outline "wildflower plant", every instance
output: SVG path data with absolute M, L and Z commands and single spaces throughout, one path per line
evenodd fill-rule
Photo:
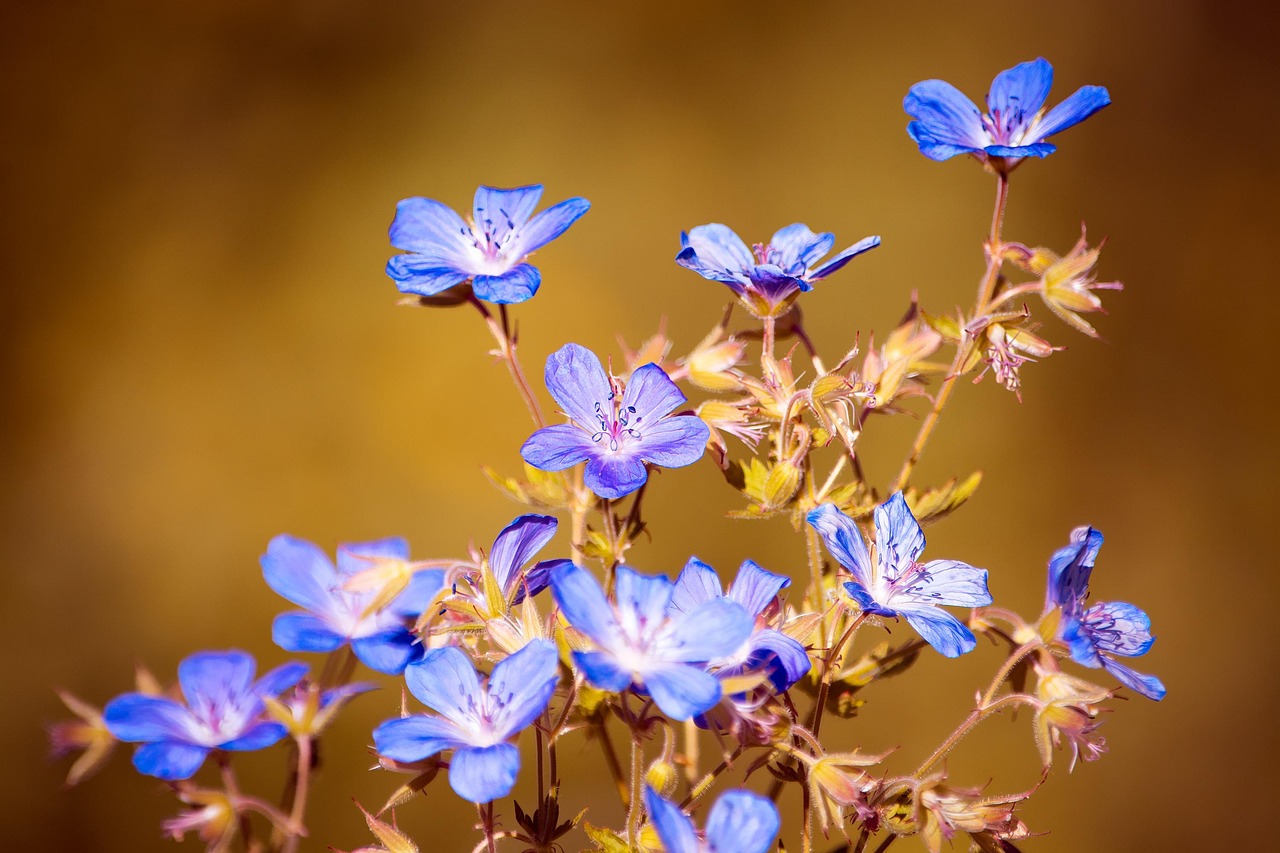
M 543 282 L 528 256 L 560 237 L 590 206 L 576 197 L 536 213 L 542 187 L 479 188 L 469 221 L 431 198 L 406 198 L 394 214 L 388 274 L 413 306 L 469 304 L 479 313 L 532 421 L 526 442 L 503 453 L 488 477 L 525 508 L 484 550 L 415 560 L 399 537 L 338 547 L 334 561 L 317 545 L 282 534 L 268 543 L 260 566 L 266 585 L 295 606 L 263 629 L 285 653 L 325 656 L 314 664 L 286 663 L 255 679 L 257 662 L 245 652 L 195 652 L 181 663 L 172 689 L 142 670 L 135 689 L 98 707 L 62 693 L 76 718 L 49 728 L 55 754 L 77 754 L 67 781 L 77 783 L 108 762 L 118 742 L 135 744 L 134 766 L 167 783 L 185 809 L 161 827 L 173 839 L 194 834 L 212 850 L 296 851 L 311 797 L 342 798 L 340 779 L 317 786 L 318 744 L 350 702 L 380 703 L 385 719 L 366 738 L 387 786 L 386 804 L 360 813 L 382 851 L 441 849 L 398 828 L 396 815 L 436 796 L 475 804 L 476 851 L 754 851 L 827 849 L 882 850 L 907 837 L 933 852 L 951 846 L 987 851 L 1033 849 L 1035 831 L 1016 812 L 1041 786 L 1064 747 L 1072 767 L 1106 752 L 1099 729 L 1117 693 L 1163 699 L 1165 685 L 1120 661 L 1145 654 L 1153 643 L 1148 615 L 1131 603 L 1087 601 L 1102 534 L 1080 526 L 1049 560 L 1045 612 L 1030 620 L 994 602 L 1005 580 L 958 558 L 925 559 L 925 528 L 962 509 L 982 481 L 978 474 L 927 485 L 915 470 L 960 379 L 987 376 L 1020 396 L 1028 366 L 1059 351 L 1057 325 L 1042 329 L 1021 297 L 1036 295 L 1071 334 L 1099 335 L 1084 315 L 1103 311 L 1099 291 L 1121 289 L 1096 277 L 1102 246 L 1082 239 L 1064 253 L 1008 239 L 1002 229 L 1014 169 L 1057 150 L 1047 140 L 1110 104 L 1106 89 L 1087 86 L 1046 111 L 1053 68 L 1039 58 L 998 74 L 982 110 L 948 83 L 932 80 L 909 87 L 909 137 L 934 161 L 967 153 L 995 178 L 995 201 L 974 302 L 953 314 L 929 312 L 912 293 L 900 324 L 829 362 L 805 328 L 799 305 L 815 286 L 881 242 L 870 236 L 831 256 L 836 238 L 796 222 L 752 249 L 724 224 L 703 225 L 681 234 L 676 263 L 730 288 L 733 301 L 703 339 L 682 355 L 661 329 L 641 346 L 606 359 L 572 342 L 547 355 L 544 382 L 559 411 L 549 419 L 520 362 L 510 306 L 530 300 Z M 645 522 L 645 495 L 697 477 L 721 480 L 741 497 L 734 519 L 785 518 L 797 536 L 796 562 L 767 570 L 746 556 L 732 582 L 694 556 L 673 579 L 629 553 L 642 535 L 664 535 Z M 921 655 L 992 657 L 994 671 L 957 727 L 937 744 L 881 743 L 872 751 L 832 749 L 830 733 L 857 740 L 859 706 L 878 700 L 877 682 L 906 672 Z M 1040 760 L 1039 773 L 992 794 L 953 777 L 947 756 L 977 726 L 1017 708 Z M 607 780 L 626 813 L 621 825 L 608 826 L 562 792 L 563 749 L 593 758 L 574 769 Z M 920 418 L 894 477 L 868 478 L 861 437 L 905 413 Z M 236 755 L 263 749 L 282 756 L 291 769 L 283 798 L 246 793 L 236 776 Z M 799 794 L 798 813 L 778 808 L 788 788 Z

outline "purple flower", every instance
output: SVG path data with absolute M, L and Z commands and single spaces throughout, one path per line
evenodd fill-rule
M 1154 642 L 1147 614 L 1136 606 L 1121 602 L 1104 602 L 1085 608 L 1090 576 L 1103 540 L 1102 533 L 1085 525 L 1074 530 L 1069 544 L 1056 552 L 1050 559 L 1046 609 L 1061 608 L 1061 617 L 1058 628 L 1058 637 L 1068 644 L 1072 658 L 1087 667 L 1104 668 L 1126 686 L 1151 699 L 1160 700 L 1166 695 L 1166 689 L 1158 678 L 1140 673 L 1116 661 L 1112 655 L 1132 657 L 1144 655 Z
M 783 692 L 808 673 L 811 663 L 803 646 L 796 640 L 768 626 L 765 610 L 775 602 L 780 591 L 791 584 L 790 579 L 767 571 L 751 560 L 742 563 L 737 576 L 727 593 L 723 592 L 719 578 L 713 568 L 694 557 L 690 559 L 676 580 L 668 608 L 671 615 L 688 613 L 710 601 L 725 599 L 738 603 L 753 621 L 753 630 L 747 639 L 729 655 L 708 662 L 708 667 L 720 677 L 734 676 L 749 671 L 765 671 L 775 692 Z
M 559 665 L 555 644 L 545 640 L 534 640 L 496 665 L 486 683 L 482 683 L 466 654 L 452 646 L 434 650 L 405 670 L 405 681 L 414 696 L 441 716 L 416 714 L 382 723 L 373 733 L 378 754 L 399 762 L 419 762 L 445 750 L 454 750 L 449 769 L 449 782 L 459 797 L 481 804 L 506 796 L 513 788 L 520 766 L 519 750 L 508 741 L 530 725 L 547 707 L 559 681 Z
M 324 552 L 310 542 L 282 534 L 272 539 L 261 561 L 265 581 L 277 593 L 305 610 L 279 614 L 273 624 L 273 641 L 286 650 L 296 652 L 331 652 L 349 642 L 358 659 L 373 670 L 389 674 L 400 674 L 406 665 L 422 655 L 422 647 L 408 628 L 408 622 L 420 615 L 443 585 L 443 571 L 436 569 L 414 571 L 407 587 L 387 607 L 369 612 L 378 592 L 347 590 L 343 585 L 355 575 L 372 567 L 377 560 L 409 560 L 408 543 L 400 537 L 338 546 L 336 568 Z
M 186 705 L 166 697 L 131 692 L 113 699 L 104 709 L 104 722 L 111 734 L 119 740 L 144 744 L 134 754 L 133 763 L 140 772 L 170 781 L 189 778 L 198 770 L 211 750 L 250 751 L 272 746 L 288 733 L 282 724 L 264 720 L 264 697 L 273 697 L 297 683 L 307 673 L 307 667 L 297 662 L 278 667 L 254 682 L 256 663 L 250 654 L 235 651 L 194 653 L 179 664 L 178 679 Z
M 675 588 L 665 576 L 643 576 L 625 566 L 618 566 L 616 578 L 616 604 L 610 603 L 600 585 L 586 570 L 571 563 L 551 572 L 552 594 L 569 624 L 592 640 L 598 650 L 573 652 L 574 662 L 592 685 L 614 694 L 633 687 L 650 695 L 658 706 L 671 719 L 683 720 L 704 712 L 718 703 L 722 694 L 720 682 L 701 665 L 733 653 L 746 641 L 752 630 L 752 620 L 738 603 L 719 597 L 670 616 L 668 609 Z
M 978 607 L 993 602 L 987 586 L 987 572 L 958 561 L 936 560 L 923 565 L 917 562 L 925 547 L 924 534 L 899 491 L 873 512 L 876 532 L 874 564 L 856 523 L 828 502 L 810 512 L 807 518 L 838 562 L 853 574 L 853 580 L 845 583 L 846 591 L 864 612 L 884 616 L 903 616 L 920 635 L 944 656 L 955 657 L 973 650 L 977 639 L 966 626 L 939 606 Z
M 669 415 L 687 399 L 661 368 L 654 364 L 642 365 L 631 374 L 621 395 L 616 393 L 598 358 L 589 349 L 570 343 L 548 357 L 544 376 L 548 390 L 572 423 L 546 427 L 535 432 L 520 449 L 525 462 L 544 471 L 559 471 L 586 460 L 584 483 L 599 497 L 615 499 L 637 490 L 647 479 L 646 462 L 667 468 L 688 466 L 702 457 L 710 432 L 706 424 L 695 415 Z
M 927 80 L 912 86 L 904 101 L 904 110 L 916 120 L 909 123 L 907 131 L 925 156 L 940 161 L 966 152 L 985 162 L 990 158 L 1046 157 L 1057 149 L 1045 139 L 1082 121 L 1110 103 L 1109 93 L 1101 86 L 1085 86 L 1046 113 L 1044 104 L 1053 80 L 1053 68 L 1044 58 L 1038 58 L 1001 72 L 994 80 L 987 98 L 988 114 L 983 114 L 971 100 L 949 83 L 939 80 Z
M 780 830 L 780 819 L 776 806 L 766 797 L 741 789 L 730 790 L 721 795 L 709 812 L 703 837 L 699 839 L 692 820 L 675 804 L 661 797 L 653 788 L 645 786 L 645 806 L 666 853 L 769 853 Z
M 471 278 L 475 297 L 496 304 L 520 303 L 534 296 L 542 280 L 538 269 L 526 262 L 527 256 L 559 236 L 589 209 L 590 203 L 582 198 L 570 198 L 531 217 L 544 189 L 540 184 L 510 189 L 481 186 L 475 193 L 473 219 L 465 222 L 454 210 L 435 200 L 417 197 L 402 200 L 390 229 L 390 243 L 410 254 L 394 256 L 385 269 L 402 292 L 432 297 Z
M 498 534 L 488 556 L 488 562 L 500 589 L 512 604 L 519 604 L 527 596 L 534 596 L 549 584 L 551 570 L 570 561 L 566 559 L 543 560 L 522 571 L 523 567 L 549 542 L 556 532 L 558 521 L 554 517 L 529 514 L 517 517 Z
M 798 294 L 812 290 L 812 283 L 837 271 L 855 257 L 879 245 L 879 236 L 867 237 L 842 251 L 819 267 L 819 262 L 834 246 L 834 235 L 830 233 L 815 234 L 803 223 L 795 223 L 777 231 L 768 245 L 755 244 L 753 253 L 735 232 L 721 224 L 710 224 L 696 227 L 681 235 L 682 248 L 676 257 L 677 263 L 707 278 L 727 284 L 751 312 L 760 317 L 776 317 L 786 312 Z

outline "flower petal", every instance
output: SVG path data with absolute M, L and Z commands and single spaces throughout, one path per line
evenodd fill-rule
M 1141 656 L 1148 652 L 1155 639 L 1150 632 L 1150 619 L 1144 611 L 1134 605 L 1122 602 L 1106 602 L 1096 604 L 1085 613 L 1081 620 L 1088 628 L 1098 649 L 1123 656 Z
M 1046 610 L 1060 606 L 1066 616 L 1075 616 L 1081 612 L 1083 599 L 1087 596 L 1089 580 L 1099 551 L 1104 541 L 1103 535 L 1093 527 L 1083 526 L 1072 530 L 1069 544 L 1056 551 L 1049 560 Z
M 274 745 L 288 734 L 287 730 L 282 724 L 275 722 L 260 722 L 247 730 L 237 738 L 219 744 L 218 748 L 231 751 L 253 751 Z
M 532 215 L 543 192 L 543 185 L 529 185 L 505 190 L 481 185 L 476 191 L 473 206 L 473 216 L 477 229 L 488 235 L 491 244 L 501 246 L 511 233 L 520 231 Z
M 870 614 L 886 616 L 895 616 L 898 612 L 891 608 L 874 597 L 869 590 L 857 581 L 848 581 L 843 584 L 845 590 L 852 600 L 858 605 L 859 609 Z
M 668 609 L 671 614 L 689 612 L 701 604 L 724 597 L 722 586 L 717 574 L 713 568 L 695 557 L 691 557 L 674 583 Z
M 340 647 L 346 642 L 347 638 L 331 629 L 327 622 L 311 613 L 300 611 L 295 611 L 277 615 L 272 623 L 272 641 L 284 650 L 292 652 L 330 652 Z
M 575 651 L 572 653 L 575 666 L 580 670 L 588 682 L 598 689 L 613 693 L 619 693 L 627 689 L 633 683 L 633 674 L 620 666 L 613 655 L 603 651 Z
M 555 644 L 547 640 L 535 639 L 497 664 L 494 668 L 488 684 L 488 704 L 491 723 L 498 737 L 509 738 L 530 725 L 546 708 L 560 680 L 558 653 Z
M 253 656 L 241 651 L 231 650 L 226 652 L 199 652 L 184 659 L 178 665 L 178 677 L 182 692 L 189 707 L 196 708 L 208 705 L 218 708 L 234 705 L 250 691 L 256 666 Z
M 526 514 L 518 517 L 508 524 L 496 537 L 489 555 L 489 564 L 500 586 L 509 593 L 511 584 L 517 577 L 519 569 L 532 559 L 554 536 L 559 522 L 554 517 L 534 514 Z
M 1056 146 L 1046 142 L 1040 142 L 1028 145 L 1010 146 L 993 145 L 987 146 L 984 150 L 986 154 L 992 157 L 1000 157 L 1019 158 L 1031 156 L 1042 158 L 1046 157 L 1056 151 Z
M 621 498 L 633 492 L 646 482 L 648 473 L 642 460 L 631 455 L 617 454 L 606 454 L 590 458 L 584 469 L 584 484 L 599 497 L 610 499 Z
M 713 223 L 692 228 L 681 240 L 685 247 L 693 250 L 693 254 L 682 260 L 686 253 L 682 251 L 676 262 L 710 278 L 721 276 L 733 280 L 751 269 L 754 265 L 754 259 L 748 247 L 734 231 L 723 224 Z
M 454 210 L 436 200 L 413 196 L 400 201 L 389 234 L 391 244 L 399 249 L 420 254 L 432 259 L 464 261 L 475 253 L 474 239 L 470 227 Z
M 744 669 L 751 671 L 762 670 L 766 672 L 776 692 L 785 691 L 807 674 L 812 665 L 804 647 L 795 639 L 772 629 L 763 629 L 752 634 L 749 641 L 751 651 Z
M 657 626 L 664 622 L 673 591 L 673 583 L 665 575 L 646 575 L 639 573 L 627 566 L 617 566 L 615 596 L 619 619 L 632 636 L 641 636 L 643 625 Z
M 944 161 L 960 154 L 982 152 L 982 148 L 975 145 L 962 145 L 937 140 L 926 125 L 919 121 L 911 121 L 907 127 L 908 135 L 916 142 L 921 152 L 927 157 L 936 161 Z
M 921 636 L 940 653 L 947 657 L 954 658 L 971 651 L 976 647 L 976 639 L 971 631 L 953 615 L 939 608 L 926 605 L 905 605 L 897 607 L 898 611 Z
M 768 853 L 780 830 L 780 818 L 776 806 L 767 798 L 746 790 L 731 790 L 724 793 L 712 807 L 707 819 L 705 830 L 708 853 Z
M 853 519 L 843 513 L 833 503 L 825 503 L 806 514 L 806 519 L 822 539 L 828 550 L 840 565 L 851 572 L 863 589 L 869 588 L 872 583 L 871 561 L 862 533 Z
M 993 81 L 987 99 L 988 110 L 998 126 L 1011 129 L 1030 120 L 1043 106 L 1053 82 L 1053 69 L 1050 63 L 1041 57 L 1031 61 L 1021 63 L 999 73 Z
M 482 692 L 477 674 L 468 656 L 456 647 L 449 646 L 428 651 L 423 659 L 406 667 L 403 675 L 410 692 L 425 705 L 465 728 L 475 722 L 476 709 L 482 706 Z
M 526 226 L 522 228 L 507 251 L 513 256 L 525 256 L 537 250 L 558 237 L 588 211 L 591 205 L 585 198 L 575 197 L 559 203 L 542 211 Z
M 411 254 L 392 256 L 385 268 L 386 274 L 396 282 L 397 287 L 401 292 L 425 296 L 433 296 L 443 292 L 465 281 L 473 275 L 472 271 L 445 264 L 437 259 Z
M 553 569 L 551 576 L 552 593 L 562 614 L 570 625 L 603 647 L 609 647 L 617 640 L 620 629 L 613 609 L 600 585 L 589 572 L 572 563 Z
M 782 590 L 791 584 L 790 578 L 769 572 L 751 560 L 744 560 L 726 597 L 740 604 L 750 617 L 755 618 L 773 601 Z
M 202 765 L 210 750 L 208 748 L 184 742 L 170 741 L 161 741 L 146 744 L 135 751 L 132 763 L 139 772 L 165 780 L 172 781 L 190 778 Z
M 917 132 L 924 131 L 932 142 L 957 146 L 966 149 L 980 149 L 989 141 L 981 121 L 981 112 L 973 102 L 951 84 L 941 80 L 926 80 L 912 86 L 904 100 L 904 110 L 920 122 Z
M 465 732 L 447 719 L 420 714 L 410 716 L 385 721 L 373 731 L 373 737 L 378 754 L 396 761 L 407 762 L 421 761 L 445 750 L 463 748 L 468 745 Z
M 596 405 L 604 406 L 610 401 L 612 389 L 599 359 L 591 350 L 574 343 L 568 343 L 547 358 L 544 376 L 546 387 L 562 411 L 586 430 L 593 431 L 599 428 L 600 420 L 596 413 Z
M 557 424 L 537 430 L 520 448 L 521 457 L 533 467 L 546 471 L 559 471 L 577 464 L 595 455 L 598 451 L 598 445 L 593 442 L 589 433 L 572 424 Z
M 388 605 L 387 610 L 402 617 L 415 619 L 430 606 L 433 600 L 444 585 L 445 573 L 443 569 L 419 569 L 413 572 L 405 589 Z
M 699 853 L 699 847 L 694 825 L 690 817 L 683 813 L 678 806 L 662 797 L 652 788 L 646 785 L 644 793 L 646 810 L 666 853 Z
M 710 436 L 709 426 L 696 415 L 677 415 L 662 419 L 641 430 L 642 437 L 637 451 L 642 459 L 664 468 L 675 468 L 687 466 L 697 461 L 704 455 L 706 443 Z
M 557 567 L 572 563 L 569 559 L 562 558 L 551 560 L 541 561 L 535 564 L 521 576 L 517 578 L 516 582 L 518 589 L 512 601 L 513 605 L 519 604 L 527 597 L 535 596 L 549 585 L 551 574 Z
M 880 236 L 869 236 L 843 250 L 820 268 L 807 276 L 808 280 L 815 281 L 826 277 L 840 269 L 857 256 L 879 246 L 881 242 Z
M 647 428 L 685 402 L 688 398 L 657 364 L 646 364 L 633 371 L 627 382 L 621 405 L 624 411 L 629 413 L 629 425 L 639 430 L 643 435 L 647 435 Z
M 354 639 L 352 643 L 352 649 L 358 659 L 368 667 L 378 672 L 393 675 L 400 675 L 409 664 L 419 659 L 423 653 L 423 647 L 416 636 L 403 627 L 398 627 L 371 635 Z
M 812 231 L 804 223 L 795 223 L 778 230 L 772 237 L 769 244 L 774 253 L 771 259 L 785 272 L 796 275 L 801 274 L 816 263 L 829 252 L 834 244 L 834 234 L 827 232 L 819 234 Z
M 1108 90 L 1099 86 L 1084 86 L 1048 111 L 1027 135 L 1040 140 L 1080 123 L 1099 110 L 1109 105 L 1111 101 Z
M 506 797 L 513 788 L 521 763 L 519 751 L 514 745 L 504 743 L 481 748 L 470 747 L 456 750 L 450 761 L 449 782 L 454 791 L 462 798 L 477 803 L 484 803 Z
M 338 574 L 345 578 L 368 569 L 379 559 L 389 559 L 408 560 L 410 554 L 408 542 L 402 537 L 389 537 L 366 542 L 340 544 L 337 549 L 336 560 Z
M 719 680 L 697 667 L 676 663 L 672 663 L 647 670 L 644 674 L 644 686 L 662 712 L 672 719 L 682 721 L 695 715 L 704 713 L 719 702 L 722 692 Z
M 1102 656 L 1103 667 L 1126 686 L 1146 697 L 1157 701 L 1163 699 L 1168 692 L 1161 680 L 1155 676 L 1142 674 L 1123 664 L 1107 656 Z
M 719 598 L 704 603 L 687 612 L 673 616 L 670 626 L 654 644 L 653 652 L 663 660 L 677 662 L 703 662 L 730 655 L 742 646 L 751 634 L 753 620 L 739 604 L 727 598 Z
M 277 667 L 260 677 L 251 687 L 252 693 L 257 696 L 274 696 L 294 686 L 306 676 L 309 670 L 308 665 L 298 662 L 290 662 Z
M 990 605 L 993 600 L 988 588 L 988 574 L 986 570 L 976 568 L 963 562 L 950 560 L 935 560 L 924 565 L 922 573 L 912 577 L 913 589 L 910 593 L 898 593 L 914 597 L 922 603 L 951 606 L 974 607 Z
M 473 281 L 473 292 L 478 299 L 495 304 L 516 304 L 526 301 L 536 294 L 541 282 L 541 274 L 537 268 L 527 263 L 520 263 L 501 275 L 476 275 Z
M 112 699 L 105 707 L 103 713 L 104 723 L 109 732 L 119 740 L 129 742 L 142 742 L 178 739 L 187 739 L 189 726 L 194 722 L 190 710 L 169 698 L 138 693 L 128 693 Z
M 267 551 L 260 559 L 265 581 L 272 590 L 294 604 L 316 613 L 327 613 L 333 604 L 333 589 L 340 581 L 333 563 L 323 551 L 308 541 L 282 534 L 273 538 L 269 543 Z
M 875 509 L 873 513 L 876 531 L 877 565 L 884 580 L 892 583 L 905 571 L 914 565 L 925 548 L 925 537 L 923 531 L 909 509 L 902 492 L 896 492 L 889 500 Z

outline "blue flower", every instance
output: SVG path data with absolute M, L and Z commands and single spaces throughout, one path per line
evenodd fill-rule
M 486 683 L 482 683 L 466 654 L 452 646 L 430 651 L 422 660 L 405 668 L 405 681 L 415 697 L 442 716 L 416 714 L 384 722 L 372 733 L 378 754 L 399 762 L 418 762 L 445 750 L 454 750 L 448 773 L 452 790 L 465 799 L 480 804 L 504 797 L 511 791 L 521 765 L 518 747 L 508 742 L 535 721 L 547 707 L 559 681 L 559 665 L 555 644 L 545 640 L 534 640 L 496 665 Z
M 533 434 L 519 450 L 526 463 L 544 471 L 560 471 L 585 460 L 584 483 L 599 497 L 615 499 L 637 490 L 647 479 L 646 462 L 668 468 L 687 466 L 701 458 L 711 431 L 697 415 L 668 415 L 688 399 L 662 369 L 654 364 L 645 364 L 632 372 L 619 399 L 598 358 L 589 349 L 570 343 L 548 357 L 544 378 L 549 392 L 573 423 L 544 427 Z
M 701 665 L 733 653 L 746 641 L 752 630 L 752 619 L 738 603 L 725 598 L 716 598 L 669 617 L 668 608 L 675 589 L 665 576 L 643 576 L 625 566 L 618 566 L 616 578 L 616 604 L 610 603 L 600 585 L 585 569 L 571 564 L 553 570 L 551 577 L 552 594 L 569 624 L 593 641 L 599 649 L 573 652 L 574 662 L 592 685 L 615 694 L 631 687 L 650 694 L 659 708 L 672 719 L 681 720 L 703 713 L 718 703 L 722 694 L 720 682 Z
M 444 572 L 437 569 L 414 571 L 407 588 L 386 607 L 369 612 L 378 592 L 345 590 L 344 583 L 379 560 L 408 560 L 409 546 L 401 537 L 339 546 L 336 565 L 314 544 L 285 534 L 273 538 L 260 561 L 267 584 L 277 593 L 305 610 L 279 614 L 273 624 L 273 642 L 290 652 L 331 652 L 349 643 L 357 658 L 371 669 L 388 674 L 400 674 L 406 665 L 422 655 L 422 648 L 406 624 L 421 614 L 444 584 Z
M 1139 673 L 1115 660 L 1112 655 L 1131 657 L 1144 655 L 1154 642 L 1147 614 L 1136 606 L 1121 602 L 1102 602 L 1085 609 L 1090 576 L 1103 540 L 1102 533 L 1086 525 L 1073 530 L 1069 544 L 1055 552 L 1050 560 L 1046 608 L 1061 608 L 1058 637 L 1068 644 L 1072 658 L 1080 664 L 1094 668 L 1103 667 L 1126 686 L 1151 699 L 1160 700 L 1166 695 L 1166 688 L 1157 677 Z
M 166 780 L 188 779 L 198 770 L 211 750 L 250 751 L 272 746 L 288 733 L 281 723 L 264 720 L 264 697 L 273 697 L 296 684 L 307 673 L 307 667 L 297 662 L 278 667 L 254 682 L 256 663 L 249 653 L 234 651 L 194 653 L 179 664 L 178 677 L 185 704 L 166 697 L 132 692 L 113 699 L 104 709 L 104 723 L 113 736 L 122 741 L 144 743 L 134 754 L 133 763 L 140 772 Z
M 709 812 L 703 839 L 699 840 L 692 820 L 675 804 L 661 797 L 653 788 L 645 786 L 645 806 L 666 853 L 769 853 L 780 830 L 780 819 L 776 806 L 766 797 L 741 789 L 730 790 L 721 795 Z
M 671 615 L 688 613 L 710 601 L 725 599 L 738 603 L 753 621 L 753 632 L 732 654 L 708 662 L 709 668 L 722 678 L 750 671 L 765 671 L 775 692 L 783 692 L 808 673 L 811 663 L 803 646 L 796 640 L 770 627 L 764 611 L 775 602 L 780 591 L 791 584 L 790 579 L 767 571 L 751 560 L 742 563 L 737 576 L 727 593 L 723 592 L 720 581 L 714 569 L 696 558 L 690 558 L 675 583 L 668 609 Z
M 388 262 L 386 270 L 402 292 L 432 297 L 471 278 L 475 297 L 495 304 L 520 303 L 534 296 L 541 282 L 540 270 L 526 262 L 527 256 L 559 236 L 589 209 L 590 203 L 584 198 L 570 198 L 531 217 L 544 187 L 533 185 L 508 190 L 482 186 L 475 193 L 473 220 L 465 222 L 454 210 L 435 200 L 417 197 L 402 200 L 390 229 L 390 243 L 411 254 L 397 255 Z
M 520 570 L 554 537 L 558 524 L 557 518 L 533 514 L 518 516 L 498 534 L 488 556 L 488 562 L 500 589 L 512 604 L 519 604 L 525 597 L 535 595 L 549 584 L 551 570 L 572 561 L 565 559 L 542 560 L 524 571 Z
M 1046 113 L 1043 107 L 1053 80 L 1053 68 L 1044 58 L 1038 58 L 1001 72 L 994 80 L 987 98 L 988 114 L 983 114 L 973 102 L 949 83 L 939 80 L 927 80 L 913 86 L 904 100 L 904 110 L 916 120 L 909 123 L 907 130 L 924 155 L 934 160 L 942 161 L 966 152 L 985 162 L 990 158 L 1046 157 L 1057 149 L 1045 139 L 1082 121 L 1110 103 L 1109 93 L 1101 86 L 1085 86 Z
M 925 547 L 925 536 L 900 491 L 873 512 L 876 532 L 874 564 L 856 523 L 828 502 L 810 512 L 807 518 L 838 562 L 853 574 L 853 580 L 845 583 L 846 590 L 865 613 L 904 618 L 921 636 L 944 656 L 955 657 L 973 650 L 977 640 L 967 627 L 939 605 L 973 607 L 991 604 L 992 599 L 987 586 L 987 572 L 958 561 L 936 560 L 923 565 L 917 562 Z
M 842 251 L 819 267 L 819 262 L 834 246 L 834 234 L 828 233 L 816 234 L 801 222 L 779 229 L 768 245 L 755 244 L 753 253 L 735 232 L 724 225 L 715 223 L 696 227 L 681 235 L 682 248 L 676 257 L 677 263 L 707 278 L 726 284 L 752 313 L 760 317 L 776 317 L 786 312 L 798 294 L 812 290 L 812 283 L 837 271 L 855 257 L 879 245 L 879 236 L 867 237 Z

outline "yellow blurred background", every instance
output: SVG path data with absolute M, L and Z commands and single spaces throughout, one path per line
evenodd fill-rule
M 1006 236 L 1066 251 L 1086 220 L 1092 236 L 1110 235 L 1100 275 L 1126 282 L 1097 323 L 1108 342 L 1089 341 L 1040 310 L 1050 339 L 1071 348 L 1025 370 L 1024 403 L 989 381 L 960 388 L 918 473 L 921 484 L 982 468 L 984 485 L 965 511 L 930 528 L 930 553 L 988 567 L 997 601 L 1035 616 L 1042 602 L 1045 559 L 1078 523 L 1105 532 L 1094 595 L 1144 606 L 1160 639 L 1138 666 L 1166 680 L 1164 703 L 1133 697 L 1106 720 L 1110 754 L 1067 775 L 1061 766 L 1020 815 L 1045 836 L 1025 843 L 1027 851 L 1265 850 L 1277 785 L 1274 521 L 1277 462 L 1272 397 L 1278 173 L 1276 22 L 1230 2 L 918 3 L 547 3 L 134 2 L 10 4 L 0 13 L 0 86 L 4 92 L 2 377 L 0 637 L 4 640 L 0 808 L 4 850 L 164 850 L 157 824 L 176 807 L 162 785 L 134 774 L 122 749 L 103 773 L 73 791 L 60 789 L 68 762 L 49 763 L 41 726 L 64 716 L 56 686 L 99 704 L 130 687 L 136 661 L 166 677 L 194 649 L 246 647 L 271 666 L 288 658 L 268 640 L 271 616 L 289 606 L 263 585 L 256 557 L 284 530 L 322 544 L 405 534 L 418 556 L 460 556 L 522 511 L 484 482 L 481 463 L 514 473 L 529 424 L 472 311 L 403 309 L 382 271 L 394 202 L 423 194 L 467 210 L 476 184 L 546 183 L 545 203 L 583 194 L 594 209 L 538 258 L 544 290 L 516 311 L 528 372 L 567 339 L 617 356 L 616 333 L 635 345 L 664 318 L 678 348 L 691 346 L 718 317 L 728 291 L 673 264 L 680 229 L 719 220 L 753 241 L 794 220 L 837 233 L 837 248 L 876 232 L 885 243 L 805 297 L 809 330 L 826 353 L 897 321 L 913 288 L 934 312 L 972 298 L 993 183 L 972 161 L 928 162 L 905 135 L 901 99 L 912 82 L 942 76 L 979 100 L 996 71 L 1043 54 L 1058 70 L 1051 104 L 1085 83 L 1109 86 L 1115 104 L 1057 139 L 1059 152 L 1014 174 Z M 782 519 L 751 524 L 722 517 L 739 504 L 708 463 L 659 476 L 647 502 L 655 538 L 632 553 L 637 567 L 673 574 L 692 552 L 727 572 L 748 556 L 777 571 L 799 571 L 804 550 Z M 911 675 L 876 688 L 862 717 L 831 729 L 841 741 L 919 761 L 958 721 L 999 656 L 986 646 L 958 665 L 927 656 Z M 357 701 L 326 744 L 307 849 L 352 848 L 370 840 L 350 797 L 375 807 L 401 779 L 367 771 L 369 732 L 400 700 L 391 688 Z M 1030 786 L 1039 772 L 1028 719 L 995 721 L 951 761 L 958 778 L 1003 793 Z M 441 785 L 400 813 L 427 851 L 470 849 L 470 810 Z M 579 740 L 581 770 L 566 792 L 566 812 L 599 801 L 593 820 L 616 820 L 596 748 Z M 905 451 L 914 423 L 882 418 L 868 433 L 871 475 L 885 483 Z M 252 757 L 264 796 L 276 796 L 275 754 Z

